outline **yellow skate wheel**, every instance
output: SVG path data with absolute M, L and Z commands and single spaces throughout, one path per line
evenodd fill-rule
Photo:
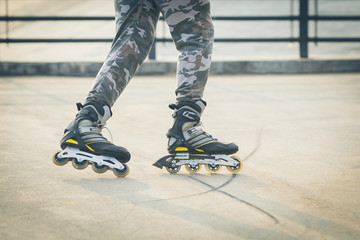
M 112 169 L 114 173 L 117 177 L 125 177 L 129 174 L 130 170 L 128 166 L 124 163 L 121 164 L 124 166 L 124 169 L 121 170 L 117 169 L 113 168 L 115 169 Z
M 109 167 L 105 165 L 101 165 L 101 166 L 96 163 L 93 163 L 92 166 L 93 171 L 100 174 L 103 173 L 105 173 L 109 168 Z
M 228 171 L 232 172 L 233 173 L 237 173 L 241 170 L 243 166 L 243 162 L 242 161 L 239 157 L 235 156 L 231 156 L 231 158 L 232 158 L 236 161 L 238 162 L 236 166 L 227 166 Z
M 165 167 L 168 172 L 172 174 L 176 174 L 181 168 L 181 166 L 176 166 L 174 167 Z M 173 160 L 173 158 L 171 157 L 169 158 L 165 161 L 169 162 Z
M 215 164 L 216 165 L 210 164 L 205 164 L 205 168 L 209 173 L 213 174 L 217 173 L 221 170 L 222 166 L 223 165 Z
M 75 169 L 81 170 L 86 168 L 89 164 L 90 163 L 86 160 L 85 160 L 81 162 L 80 163 L 77 159 L 73 158 L 75 159 L 72 159 L 72 164 Z
M 69 158 L 58 158 L 58 154 L 61 152 L 59 151 L 57 152 L 56 152 L 53 156 L 52 160 L 54 164 L 58 166 L 62 166 L 66 164 L 67 164 L 67 163 L 69 160 Z
M 186 164 L 185 167 L 188 173 L 189 172 L 191 174 L 198 173 L 201 169 L 201 165 L 199 164 L 194 165 Z

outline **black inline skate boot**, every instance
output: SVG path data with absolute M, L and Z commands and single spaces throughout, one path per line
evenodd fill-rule
M 171 104 L 169 107 L 175 111 L 173 115 L 174 119 L 173 127 L 167 132 L 168 142 L 168 151 L 171 155 L 166 156 L 158 160 L 154 165 L 155 166 L 161 168 L 165 166 L 170 173 L 177 173 L 180 169 L 181 165 L 185 165 L 186 170 L 191 173 L 197 173 L 203 164 L 209 173 L 216 173 L 221 170 L 221 166 L 227 166 L 228 170 L 235 173 L 241 170 L 242 166 L 242 161 L 238 158 L 234 156 L 230 157 L 228 155 L 238 152 L 238 146 L 233 143 L 228 143 L 220 142 L 202 129 L 200 121 L 201 116 L 206 105 L 205 101 L 200 100 L 196 102 L 188 101 L 183 101 L 176 104 Z
M 129 168 L 125 163 L 130 160 L 130 153 L 124 148 L 113 144 L 104 137 L 102 136 L 101 131 L 107 120 L 111 117 L 112 113 L 109 107 L 94 101 L 89 101 L 84 106 L 81 104 L 77 104 L 79 112 L 73 122 L 65 129 L 61 144 L 62 151 L 56 153 L 53 158 L 53 162 L 57 165 L 61 166 L 66 164 L 68 161 L 72 161 L 72 165 L 77 169 L 83 169 L 87 167 L 90 162 L 94 171 L 98 173 L 103 173 L 110 169 L 111 169 L 117 177 L 125 177 L 129 172 Z

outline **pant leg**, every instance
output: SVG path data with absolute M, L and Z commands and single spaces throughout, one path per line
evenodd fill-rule
M 87 100 L 94 100 L 102 102 L 110 106 L 113 105 L 137 70 L 139 66 L 143 63 L 149 52 L 154 39 L 156 26 L 160 12 L 153 0 L 115 0 L 116 24 L 116 34 L 109 54 L 97 76 L 92 90 L 89 92 Z
M 189 100 L 194 101 L 202 99 L 204 89 L 207 81 L 211 62 L 211 56 L 214 39 L 214 29 L 211 18 L 210 11 L 210 0 L 155 0 L 159 7 L 169 27 L 176 46 L 180 53 L 177 69 L 177 90 L 176 88 L 177 101 Z

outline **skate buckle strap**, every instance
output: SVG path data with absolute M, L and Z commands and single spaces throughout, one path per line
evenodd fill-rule
M 97 133 L 100 133 L 100 129 L 96 127 L 81 127 L 80 125 L 79 130 L 79 132 L 82 133 L 86 133 L 90 132 L 95 133 L 93 132 Z

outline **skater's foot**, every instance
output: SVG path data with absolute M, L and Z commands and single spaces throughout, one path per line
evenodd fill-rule
M 102 105 L 92 100 L 84 105 L 78 104 L 79 112 L 76 117 L 76 118 L 64 131 L 64 136 L 61 141 L 61 148 L 64 149 L 68 147 L 76 148 L 83 151 L 96 155 L 101 155 L 113 157 L 123 163 L 130 161 L 130 153 L 124 148 L 113 144 L 106 139 L 101 133 L 101 131 L 107 120 L 111 117 L 112 113 L 109 107 L 105 105 Z
M 228 143 L 220 142 L 202 129 L 200 121 L 201 116 L 206 105 L 205 101 L 200 100 L 195 102 L 189 101 L 183 101 L 169 106 L 175 111 L 173 115 L 174 119 L 173 127 L 168 131 L 167 135 L 169 139 L 168 144 L 168 149 L 169 153 L 174 154 L 180 152 L 185 152 L 197 154 L 224 154 L 228 155 L 238 152 L 238 146 L 233 143 Z

